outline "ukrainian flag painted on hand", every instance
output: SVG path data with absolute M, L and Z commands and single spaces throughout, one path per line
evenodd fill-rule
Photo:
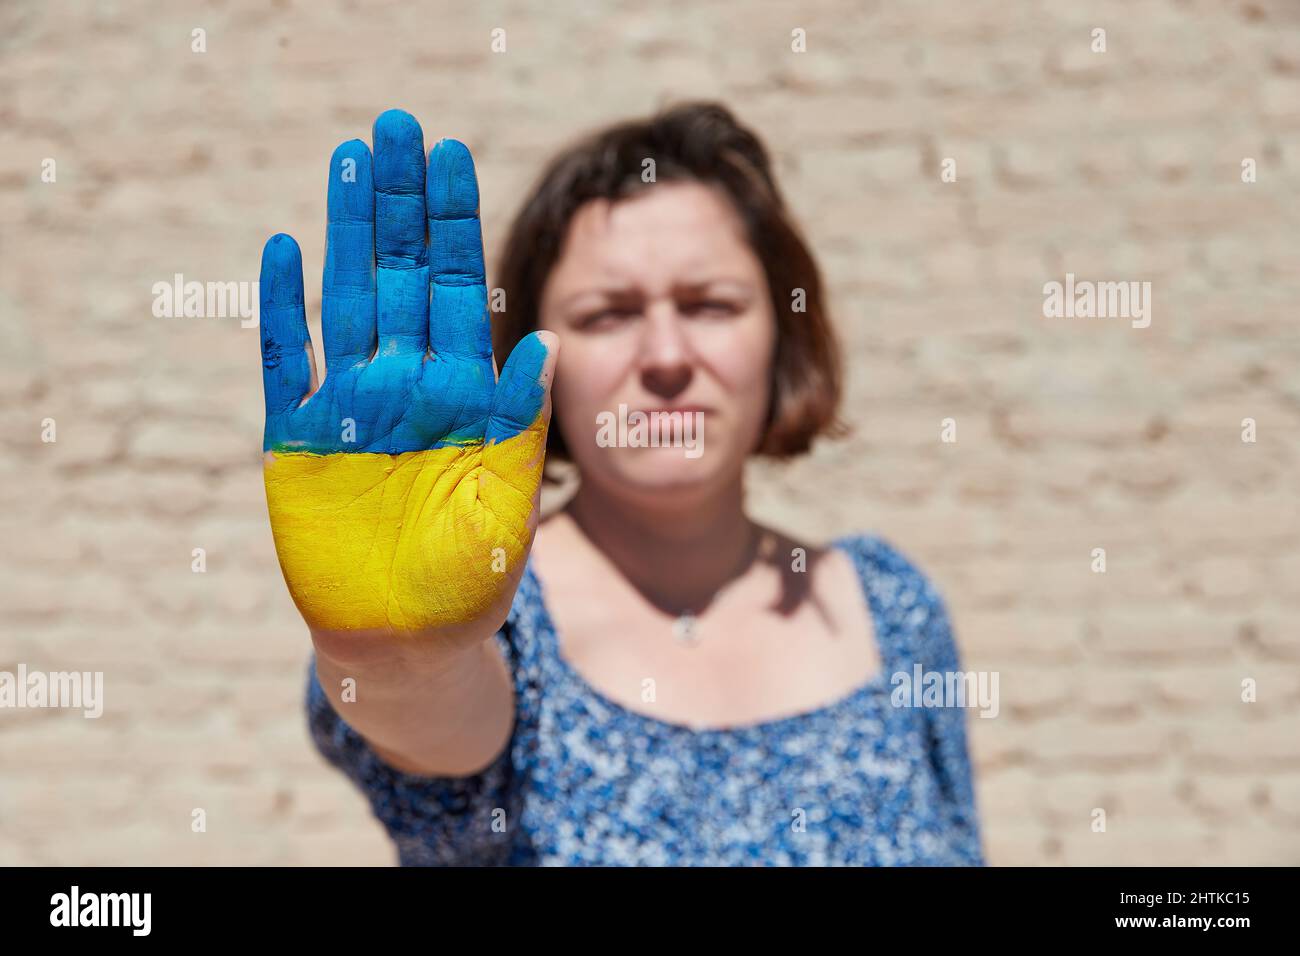
M 496 609 L 503 618 L 531 543 L 549 416 L 547 346 L 535 333 L 519 342 L 496 381 L 493 365 L 475 171 L 469 149 L 455 140 L 439 141 L 425 159 L 421 127 L 411 115 L 392 109 L 373 125 L 374 155 L 360 139 L 340 145 L 330 160 L 322 325 L 326 373 L 319 387 L 305 317 L 300 248 L 290 236 L 276 234 L 264 247 L 260 284 L 260 314 L 266 407 L 265 484 L 277 552 L 291 595 L 312 629 L 417 634 L 478 619 Z

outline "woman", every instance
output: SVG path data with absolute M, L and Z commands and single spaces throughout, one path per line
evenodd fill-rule
M 960 666 L 940 595 L 897 550 L 873 535 L 846 536 L 823 549 L 752 521 L 743 508 L 743 469 L 750 454 L 791 457 L 833 428 L 841 375 L 816 266 L 783 205 L 763 145 L 721 106 L 697 103 L 610 128 L 573 145 L 552 162 L 514 223 L 489 310 L 472 158 L 462 144 L 443 139 L 424 157 L 421 129 L 410 115 L 392 110 L 376 120 L 373 153 L 359 140 L 340 146 L 331 163 L 322 325 L 327 372 L 320 384 L 304 319 L 300 257 L 293 239 L 276 235 L 264 251 L 261 313 L 267 406 L 265 486 L 280 563 L 316 646 L 307 692 L 311 731 L 321 752 L 365 792 L 407 864 L 983 864 L 962 710 L 894 706 L 890 675 Z M 577 490 L 559 512 L 538 521 L 543 455 L 577 471 Z M 496 354 L 511 356 L 496 379 L 488 312 L 495 312 Z

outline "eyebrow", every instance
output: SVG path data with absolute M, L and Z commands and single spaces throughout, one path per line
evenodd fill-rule
M 570 307 L 575 301 L 588 297 L 600 296 L 614 300 L 629 299 L 637 295 L 638 291 L 634 287 L 628 286 L 617 287 L 609 286 L 586 288 L 574 292 L 560 300 L 557 305 L 562 308 Z
M 562 308 L 569 307 L 573 302 L 588 296 L 600 296 L 617 301 L 630 299 L 640 296 L 640 290 L 633 286 L 602 286 L 579 290 L 560 300 L 557 305 Z M 697 294 L 717 285 L 731 285 L 742 291 L 749 291 L 752 284 L 744 279 L 728 276 L 719 276 L 700 280 L 675 283 L 673 289 L 675 293 L 687 292 Z
M 748 290 L 753 284 L 744 279 L 728 276 L 719 276 L 691 282 L 674 283 L 674 289 L 691 292 L 699 292 L 718 285 L 731 285 L 743 290 Z

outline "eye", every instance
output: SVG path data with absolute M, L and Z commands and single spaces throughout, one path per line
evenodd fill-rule
M 628 306 L 610 306 L 586 314 L 578 319 L 577 328 L 584 330 L 598 330 L 612 328 L 627 320 L 635 318 L 640 315 L 640 309 Z

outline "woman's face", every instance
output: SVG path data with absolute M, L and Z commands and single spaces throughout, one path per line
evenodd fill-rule
M 611 492 L 639 496 L 669 491 L 686 496 L 722 487 L 736 478 L 766 424 L 776 330 L 770 295 L 761 262 L 748 244 L 741 221 L 724 193 L 696 182 L 664 182 L 621 201 L 594 200 L 581 207 L 571 221 L 562 252 L 543 289 L 539 326 L 559 334 L 562 344 L 554 388 L 554 419 L 585 482 L 595 482 Z

